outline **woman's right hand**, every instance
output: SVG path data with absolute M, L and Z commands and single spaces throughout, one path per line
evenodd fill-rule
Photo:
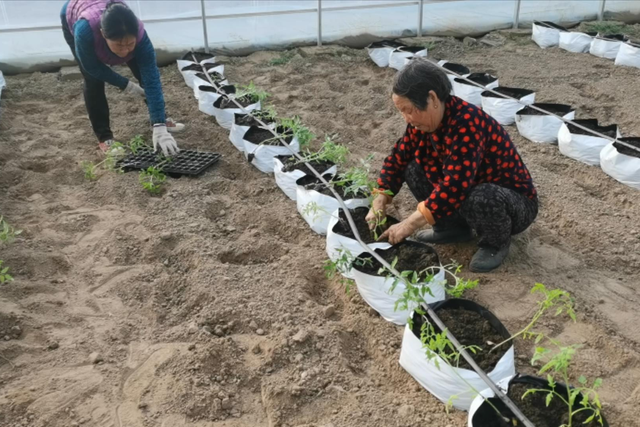
M 378 194 L 372 202 L 372 206 L 367 215 L 365 219 L 369 225 L 369 229 L 374 229 L 386 216 L 386 206 L 389 200 L 387 196 L 383 194 Z

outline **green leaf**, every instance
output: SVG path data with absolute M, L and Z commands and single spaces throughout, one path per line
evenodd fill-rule
M 587 380 L 588 379 L 584 376 L 582 375 L 578 378 L 578 382 L 583 385 L 586 384 Z
M 551 392 L 549 392 L 546 397 L 546 399 L 545 403 L 547 407 L 549 406 L 553 398 L 553 393 Z

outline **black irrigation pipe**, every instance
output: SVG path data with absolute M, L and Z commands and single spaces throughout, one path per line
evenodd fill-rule
M 518 99 L 501 93 L 486 87 L 463 76 L 448 69 L 429 59 L 427 59 L 429 62 L 448 73 L 475 86 L 505 99 L 513 100 L 525 106 L 554 117 L 566 123 L 568 123 L 580 129 L 588 132 L 598 137 L 603 138 L 631 149 L 640 152 L 640 148 L 634 146 L 614 138 L 588 128 L 573 121 L 574 120 L 567 119 L 558 115 L 531 104 L 526 104 Z
M 280 143 L 285 147 L 313 173 L 323 184 L 329 188 L 343 210 L 356 240 L 363 249 L 368 252 L 387 269 L 398 278 L 406 283 L 406 281 L 395 268 L 391 266 L 388 262 L 366 244 L 362 240 L 357 230 L 357 227 L 352 217 L 349 209 L 339 195 L 329 183 L 301 156 L 295 151 L 290 146 L 286 141 L 258 117 L 256 117 L 233 98 L 228 98 L 244 113 L 252 116 L 260 125 L 269 130 Z M 440 329 L 446 333 L 447 337 L 473 369 L 494 393 L 497 397 L 501 399 L 517 418 L 527 427 L 535 427 L 520 410 L 499 388 L 477 364 L 471 356 L 453 335 L 439 318 L 433 309 L 428 305 L 425 305 L 426 311 L 429 316 Z M 202 66 L 204 72 L 210 82 L 218 92 L 221 88 L 211 79 L 204 66 Z M 194 62 L 198 63 L 194 55 L 192 54 Z

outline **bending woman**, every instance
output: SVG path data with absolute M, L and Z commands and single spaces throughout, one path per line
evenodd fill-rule
M 184 126 L 165 118 L 165 105 L 154 48 L 142 24 L 128 7 L 121 0 L 70 0 L 63 5 L 61 16 L 63 34 L 79 66 L 84 78 L 84 99 L 93 130 L 98 139 L 100 149 L 106 152 L 115 139 L 110 127 L 109 108 L 105 93 L 105 82 L 117 87 L 126 93 L 146 100 L 153 129 L 153 138 L 154 150 L 160 148 L 167 155 L 176 153 L 178 149 L 175 139 L 168 133 L 182 130 Z M 126 63 L 140 84 L 133 82 L 113 71 L 109 66 L 120 65 Z
M 451 84 L 445 73 L 425 59 L 413 59 L 396 75 L 393 87 L 393 102 L 408 124 L 404 135 L 394 146 L 390 156 L 386 158 L 378 180 L 379 190 L 367 219 L 373 224 L 393 198 L 386 193 L 397 194 L 404 182 L 419 202 L 415 213 L 400 223 L 392 226 L 380 237 L 395 245 L 429 223 L 433 229 L 417 233 L 417 239 L 426 243 L 443 244 L 473 240 L 473 231 L 477 232 L 479 249 L 473 256 L 470 267 L 473 272 L 488 272 L 500 266 L 508 253 L 511 235 L 519 233 L 528 228 L 537 216 L 538 208 L 537 194 L 528 170 L 505 129 L 494 119 L 477 107 L 451 95 Z

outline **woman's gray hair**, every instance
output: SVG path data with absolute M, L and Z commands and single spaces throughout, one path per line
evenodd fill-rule
M 394 94 L 408 98 L 417 109 L 422 110 L 426 109 L 429 91 L 434 91 L 440 101 L 446 102 L 449 97 L 452 90 L 452 85 L 445 72 L 443 71 L 426 59 L 421 57 L 414 57 L 407 63 L 403 69 L 396 74 L 392 89 Z

